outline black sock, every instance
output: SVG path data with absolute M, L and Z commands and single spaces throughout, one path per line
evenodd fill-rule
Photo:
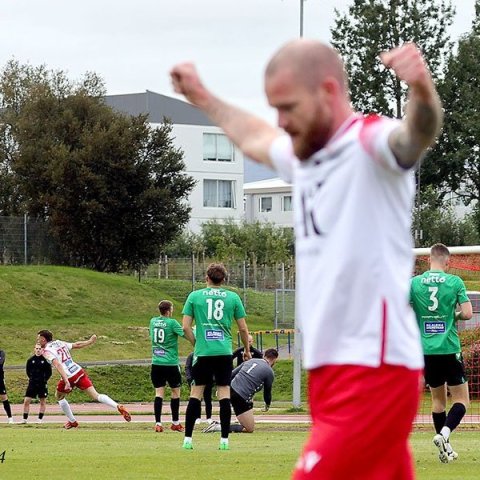
M 44 415 L 44 412 L 39 412 L 38 417 L 40 420 L 43 419 Z
M 201 417 L 201 401 L 198 399 L 190 396 L 186 411 L 185 426 L 185 437 L 192 437 L 194 427 L 196 419 Z
M 28 419 L 29 413 L 23 413 L 23 419 L 26 420 Z
M 463 418 L 466 412 L 466 407 L 461 403 L 454 403 L 448 413 L 445 424 L 448 428 L 452 431 L 457 427 Z
M 241 425 L 234 424 L 236 425 L 230 425 L 230 432 L 235 433 L 241 433 L 243 431 L 244 427 Z
M 11 418 L 12 416 L 10 403 L 8 399 L 3 401 L 3 406 L 7 415 L 8 418 Z
M 445 423 L 447 416 L 445 411 L 440 413 L 432 412 L 432 416 L 435 429 L 436 433 L 439 434 L 441 430 L 445 425 Z
M 173 398 L 170 400 L 170 404 L 172 416 L 172 421 L 174 421 L 174 422 L 179 420 L 179 414 L 180 398 Z
M 205 387 L 204 394 L 205 412 L 207 420 L 208 419 L 210 419 L 212 415 L 212 385 L 208 385 Z
M 163 398 L 161 397 L 156 396 L 154 402 L 154 409 L 155 419 L 156 423 L 161 423 L 161 419 L 163 402 Z
M 220 412 L 221 434 L 221 438 L 228 438 L 230 430 L 231 416 L 231 404 L 229 398 L 224 398 L 219 401 L 220 407 Z

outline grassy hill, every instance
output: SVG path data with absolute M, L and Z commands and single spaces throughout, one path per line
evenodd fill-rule
M 158 314 L 157 306 L 160 299 L 170 299 L 174 304 L 174 317 L 180 321 L 183 303 L 191 289 L 190 282 L 163 280 L 151 280 L 140 283 L 133 277 L 101 273 L 83 269 L 49 266 L 0 266 L 0 319 L 1 331 L 0 348 L 7 350 L 7 365 L 23 365 L 32 352 L 38 330 L 50 329 L 56 338 L 68 341 L 84 340 L 94 333 L 100 337 L 94 346 L 77 351 L 75 358 L 80 361 L 93 360 L 131 359 L 148 358 L 150 354 L 148 328 L 150 318 Z M 273 328 L 273 295 L 249 291 L 247 310 L 250 331 Z M 187 355 L 191 350 L 189 342 L 180 340 L 179 346 L 181 355 Z M 197 284 L 200 289 L 204 284 Z

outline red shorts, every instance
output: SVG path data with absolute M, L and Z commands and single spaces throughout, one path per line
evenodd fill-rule
M 82 369 L 76 373 L 76 374 L 69 378 L 69 382 L 72 388 L 72 389 L 76 387 L 80 389 L 80 390 L 84 390 L 94 385 L 89 378 L 86 372 Z M 57 385 L 57 391 L 61 393 L 66 393 L 67 395 L 71 391 L 65 391 L 65 383 L 62 378 Z
M 422 372 L 398 366 L 385 365 L 375 368 L 353 366 L 326 366 L 309 371 L 309 401 L 313 425 L 310 435 L 293 474 L 293 480 L 411 480 L 415 478 L 408 439 L 418 407 L 420 397 Z

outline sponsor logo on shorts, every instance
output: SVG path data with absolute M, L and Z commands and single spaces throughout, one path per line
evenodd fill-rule
M 156 356 L 165 356 L 166 354 L 165 350 L 161 348 L 156 348 L 153 350 L 153 354 Z
M 218 340 L 223 341 L 224 339 L 224 332 L 220 330 L 215 330 L 211 329 L 205 331 L 205 339 L 208 341 L 214 341 Z
M 446 326 L 445 322 L 425 322 L 424 325 L 424 333 L 427 334 L 444 334 L 446 331 Z

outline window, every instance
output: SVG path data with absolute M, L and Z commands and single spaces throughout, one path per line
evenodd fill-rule
M 204 207 L 231 208 L 235 208 L 235 188 L 234 181 L 226 180 L 204 180 L 203 186 L 204 184 L 203 203 Z
M 282 199 L 282 211 L 292 211 L 292 196 L 290 195 L 288 196 L 283 196 Z
M 220 134 L 203 133 L 203 157 L 204 161 L 232 162 L 234 159 L 234 149 L 232 144 L 226 135 Z
M 261 197 L 260 200 L 259 211 L 262 212 L 271 212 L 272 210 L 272 197 Z

